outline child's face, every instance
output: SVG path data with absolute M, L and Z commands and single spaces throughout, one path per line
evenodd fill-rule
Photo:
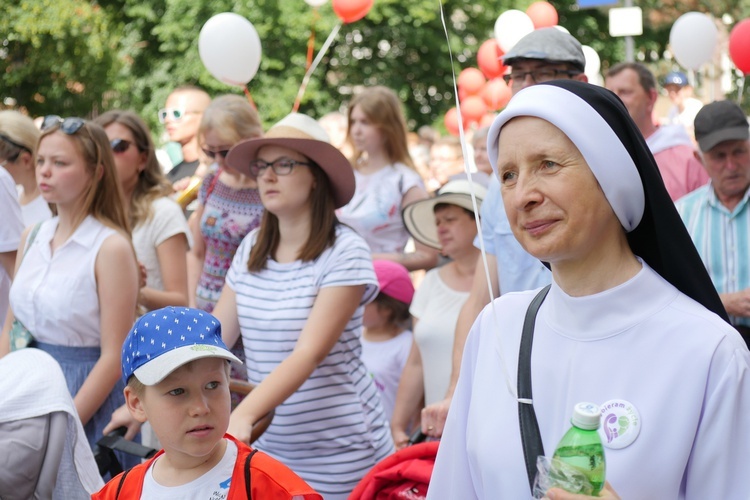
M 142 422 L 148 420 L 161 443 L 170 462 L 181 467 L 190 467 L 210 459 L 223 448 L 217 447 L 228 427 L 231 408 L 227 364 L 226 360 L 218 358 L 203 358 L 191 362 L 177 369 L 157 385 L 147 386 L 139 398 L 128 386 L 125 392 L 128 407 L 135 418 Z
M 366 328 L 371 328 L 383 325 L 383 320 L 380 308 L 375 302 L 369 302 L 365 307 L 363 318 L 363 326 Z

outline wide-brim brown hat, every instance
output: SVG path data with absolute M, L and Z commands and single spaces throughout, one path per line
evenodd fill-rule
M 336 208 L 342 207 L 350 201 L 355 191 L 355 179 L 353 169 L 350 163 L 342 153 L 330 143 L 328 135 L 321 125 L 314 119 L 306 115 L 298 113 L 291 113 L 269 129 L 267 133 L 261 138 L 245 140 L 232 147 L 226 158 L 227 164 L 234 169 L 250 177 L 255 178 L 250 171 L 250 163 L 256 159 L 259 149 L 268 145 L 276 145 L 293 150 L 307 157 L 319 166 L 326 174 L 330 182 Z
M 427 246 L 440 250 L 442 249 L 438 238 L 438 233 L 434 210 L 436 205 L 441 204 L 456 205 L 473 213 L 472 190 L 476 198 L 477 209 L 481 209 L 481 204 L 487 193 L 486 188 L 479 183 L 466 180 L 455 180 L 447 183 L 440 189 L 434 197 L 414 202 L 406 206 L 401 212 L 405 227 L 411 236 L 417 241 Z

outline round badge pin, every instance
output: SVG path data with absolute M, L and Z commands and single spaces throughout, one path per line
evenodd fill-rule
M 601 419 L 601 424 L 599 430 L 603 445 L 608 448 L 615 449 L 621 449 L 626 447 L 633 443 L 639 435 L 642 423 L 639 411 L 633 404 L 625 400 L 619 399 L 612 399 L 600 405 Z

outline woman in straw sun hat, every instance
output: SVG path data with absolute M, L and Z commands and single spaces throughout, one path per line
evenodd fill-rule
M 428 405 L 443 399 L 448 388 L 451 373 L 454 332 L 458 315 L 471 290 L 479 250 L 473 244 L 477 229 L 471 194 L 473 190 L 479 208 L 487 190 L 478 183 L 465 180 L 455 180 L 447 183 L 440 189 L 435 197 L 410 204 L 404 208 L 403 217 L 405 226 L 413 238 L 425 245 L 439 250 L 452 260 L 439 268 L 428 271 L 414 296 L 410 309 L 413 320 L 414 339 L 400 382 L 391 423 L 392 434 L 397 447 L 406 446 L 408 439 L 410 418 L 419 410 L 422 397 Z
M 377 390 L 360 358 L 363 309 L 377 295 L 377 284 L 367 244 L 354 231 L 336 221 L 335 209 L 348 203 L 354 192 L 354 176 L 348 160 L 328 142 L 327 134 L 317 122 L 308 116 L 292 113 L 271 128 L 263 138 L 247 140 L 236 145 L 227 156 L 229 166 L 256 179 L 265 211 L 260 227 L 247 235 L 236 252 L 221 296 L 213 312 L 222 324 L 224 341 L 232 345 L 241 334 L 244 343 L 249 381 L 257 386 L 231 415 L 229 433 L 247 443 L 253 423 L 275 408 L 274 421 L 254 445 L 286 464 L 328 499 L 345 498 L 363 476 L 376 463 L 394 450 Z

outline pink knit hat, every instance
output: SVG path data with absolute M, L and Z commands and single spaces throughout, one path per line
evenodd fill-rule
M 395 262 L 387 260 L 376 260 L 372 262 L 379 284 L 380 292 L 395 299 L 407 304 L 411 303 L 414 293 L 414 288 L 407 270 L 404 266 Z

